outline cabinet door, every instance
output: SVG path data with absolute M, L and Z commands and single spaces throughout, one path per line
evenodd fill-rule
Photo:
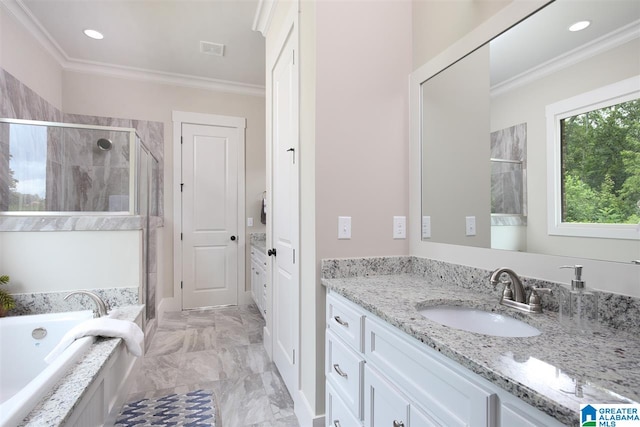
M 374 366 L 416 402 L 433 418 L 450 427 L 484 427 L 494 425 L 497 402 L 497 396 L 492 390 L 464 375 L 460 366 L 424 346 L 420 346 L 418 341 L 405 335 L 400 331 L 385 323 L 367 316 L 365 323 L 365 356 L 367 363 Z
M 364 424 L 369 427 L 409 427 L 410 405 L 407 399 L 403 396 L 401 392 L 383 378 L 373 369 L 365 365 L 364 382 L 365 389 L 364 416 Z
M 525 427 L 560 427 L 562 424 L 548 415 L 512 396 L 503 395 L 500 399 L 501 400 L 500 415 L 500 427 L 508 427 L 512 426 Z

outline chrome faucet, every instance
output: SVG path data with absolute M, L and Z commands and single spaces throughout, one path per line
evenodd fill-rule
M 108 311 L 106 303 L 96 294 L 88 291 L 81 290 L 79 291 L 75 291 L 70 293 L 63 298 L 66 300 L 71 296 L 76 294 L 85 295 L 89 296 L 94 302 L 96 307 L 93 311 L 94 313 L 94 317 L 99 317 L 106 316 Z
M 493 271 L 490 277 L 490 282 L 494 287 L 502 282 L 505 286 L 501 295 L 500 304 L 523 311 L 533 313 L 542 313 L 541 299 L 538 293 L 551 293 L 551 289 L 545 288 L 532 288 L 527 303 L 525 289 L 517 274 L 511 269 L 502 267 Z M 503 273 L 509 276 L 508 280 L 501 280 Z

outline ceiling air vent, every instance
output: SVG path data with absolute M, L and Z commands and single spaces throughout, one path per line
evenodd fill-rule
M 219 56 L 224 56 L 224 44 L 215 43 L 211 42 L 204 41 L 200 41 L 200 51 L 205 54 Z

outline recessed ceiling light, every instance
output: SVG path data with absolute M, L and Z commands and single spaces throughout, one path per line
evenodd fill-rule
M 589 26 L 590 26 L 591 22 L 586 20 L 584 21 L 580 21 L 575 23 L 569 27 L 569 31 L 574 32 L 580 31 L 583 30 Z
M 98 31 L 91 29 L 85 29 L 83 32 L 86 36 L 91 38 L 93 39 L 100 40 L 104 38 L 104 35 Z

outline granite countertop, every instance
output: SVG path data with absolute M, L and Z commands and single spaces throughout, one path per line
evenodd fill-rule
M 26 418 L 20 426 L 56 426 L 63 425 L 68 419 L 95 379 L 110 359 L 115 355 L 115 351 L 122 340 L 121 338 L 98 338 L 85 354 L 42 400 Z M 118 319 L 135 321 L 142 312 L 144 305 L 115 307 L 108 316 Z
M 250 238 L 250 243 L 253 248 L 255 248 L 260 251 L 264 254 L 266 255 L 267 251 L 266 250 L 266 233 L 251 233 Z
M 329 289 L 343 296 L 472 371 L 567 425 L 579 425 L 579 404 L 610 403 L 640 403 L 640 338 L 622 330 L 601 327 L 589 334 L 571 334 L 558 323 L 557 313 L 527 314 L 501 305 L 489 286 L 486 294 L 413 274 L 393 274 L 362 277 L 322 279 L 322 283 Z M 468 332 L 441 325 L 420 315 L 417 309 L 439 304 L 459 305 L 492 311 L 522 320 L 542 331 L 540 336 L 523 338 L 497 337 Z

